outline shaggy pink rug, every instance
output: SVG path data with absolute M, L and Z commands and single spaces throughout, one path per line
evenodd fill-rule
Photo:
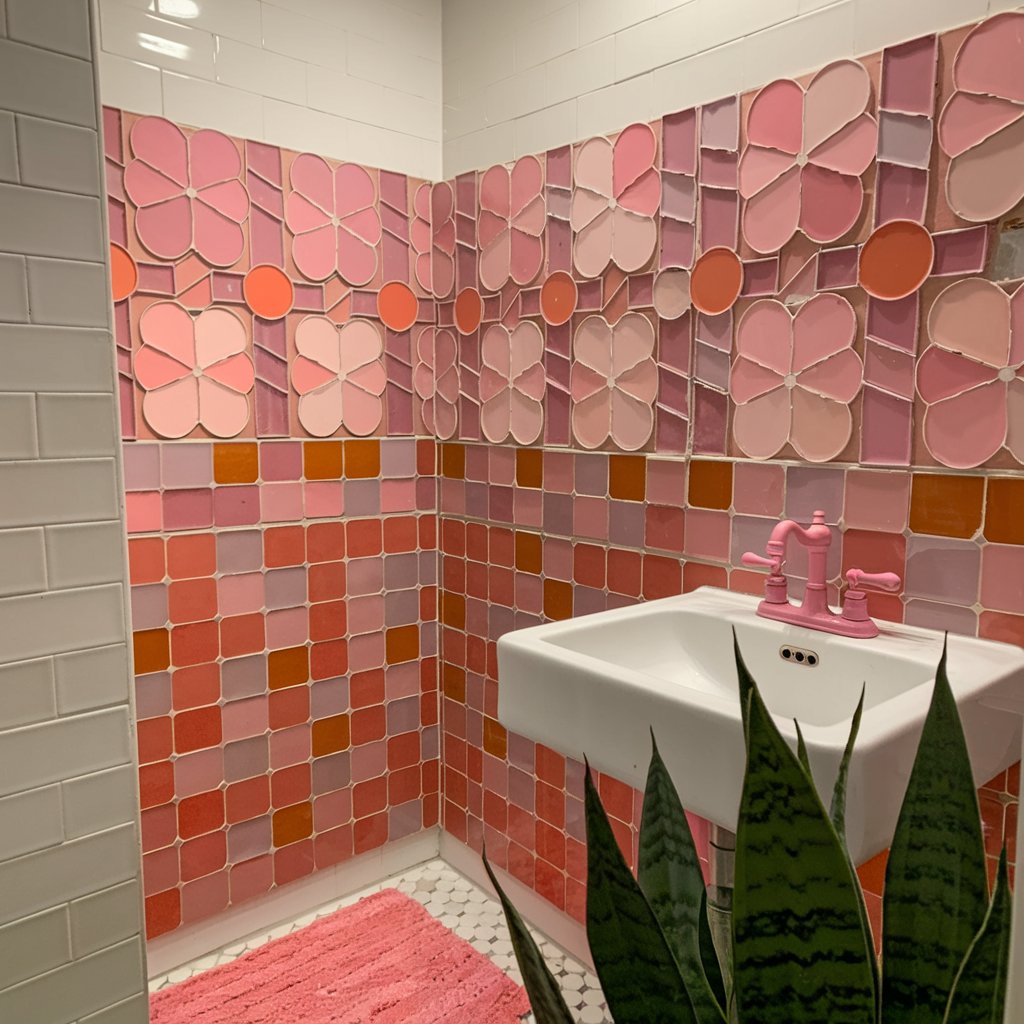
M 516 1024 L 529 1009 L 527 994 L 484 956 L 433 918 L 419 903 L 391 888 L 366 898 L 281 939 L 275 940 L 230 962 L 151 995 L 151 1024 L 443 1024 Z

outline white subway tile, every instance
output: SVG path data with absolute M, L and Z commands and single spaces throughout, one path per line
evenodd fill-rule
M 113 456 L 119 446 L 113 398 L 109 395 L 87 394 L 42 394 L 37 397 L 38 432 L 40 453 L 43 458 Z
M 18 182 L 19 176 L 15 124 L 14 115 L 8 111 L 0 111 L 0 182 Z
M 0 733 L 0 794 L 6 795 L 130 763 L 131 758 L 128 708 L 118 708 L 70 717 Z M 0 915 L 5 921 L 13 918 L 4 917 L 7 908 L 0 905 Z M 61 902 L 60 894 L 56 893 L 52 905 Z M 123 880 L 117 877 L 107 884 Z
M 353 34 L 349 38 L 349 50 L 347 70 L 350 75 L 378 83 L 413 95 L 441 102 L 441 66 L 439 61 L 396 52 L 380 41 Z
M 485 89 L 480 89 L 450 100 L 446 97 L 442 117 L 443 138 L 447 140 L 458 138 L 478 130 L 487 123 L 485 112 Z
M 226 38 L 218 38 L 216 47 L 215 70 L 217 82 L 239 89 L 299 104 L 307 102 L 306 64 L 274 52 Z
M 100 50 L 98 54 L 99 88 L 103 104 L 142 114 L 159 115 L 163 113 L 162 87 L 159 69 L 151 64 L 142 63 Z
M 577 106 L 575 101 L 569 100 L 514 120 L 514 155 L 518 157 L 540 152 L 560 146 L 579 137 Z
M 98 261 L 103 257 L 103 235 L 99 200 L 95 198 L 5 184 L 0 186 L 0 251 Z
M 80 1018 L 79 1024 L 149 1024 L 149 1005 L 148 992 L 140 992 L 126 1000 L 121 1001 L 93 1014 Z
M 654 101 L 656 114 L 670 113 L 733 95 L 743 90 L 743 70 L 742 61 L 744 40 L 738 40 L 720 47 L 704 51 L 658 69 L 654 73 Z
M 6 0 L 7 16 L 7 33 L 9 38 L 44 49 L 58 51 L 75 57 L 89 59 L 91 55 L 89 11 L 89 5 L 77 0 L 46 0 L 45 4 L 37 0 Z
M 0 321 L 19 323 L 28 321 L 28 298 L 25 261 L 21 256 L 5 254 L 0 254 Z
M 260 45 L 260 0 L 191 0 L 184 4 L 179 0 L 129 0 L 132 6 L 144 9 L 160 18 L 254 45 Z
M 123 578 L 123 523 L 117 520 L 104 523 L 79 523 L 46 527 L 45 535 L 47 573 L 50 587 L 56 589 L 118 581 Z
M 127 702 L 129 698 L 129 673 L 126 647 L 123 643 L 60 655 L 54 659 L 58 707 L 62 715 L 96 709 L 114 704 Z
M 348 120 L 305 107 L 265 97 L 263 103 L 264 129 L 264 141 L 277 145 L 339 159 L 349 159 L 348 146 Z
M 269 3 L 262 3 L 262 44 L 264 48 L 296 59 L 305 63 L 316 64 L 341 70 L 346 68 L 347 33 L 343 29 L 324 20 L 309 18 L 292 11 L 288 11 Z
M 712 32 L 709 14 L 700 0 L 694 1 L 624 30 L 615 36 L 615 71 L 617 80 L 628 79 L 711 46 Z M 733 31 L 739 27 L 734 22 Z
M 100 263 L 88 263 L 74 260 L 30 258 L 27 262 L 30 306 L 32 322 L 40 325 L 102 327 L 108 323 L 110 302 L 105 266 Z
M 43 531 L 39 528 L 12 530 L 0 530 L 0 597 L 29 594 L 46 590 L 46 568 L 43 541 Z
M 578 102 L 578 137 L 582 138 L 613 133 L 632 123 L 648 121 L 654 116 L 655 104 L 654 75 L 652 71 L 635 78 L 580 96 Z
M 499 125 L 487 127 L 452 140 L 445 143 L 443 153 L 445 177 L 450 177 L 465 171 L 488 167 L 493 164 L 506 162 L 514 157 L 514 123 L 507 122 Z
M 579 23 L 580 13 L 576 2 L 562 6 L 536 21 L 520 26 L 514 37 L 515 70 L 522 70 L 537 65 L 576 48 L 579 44 Z
M 96 127 L 96 109 L 92 68 L 89 62 L 7 40 L 0 40 L 0 93 L 7 108 L 14 111 L 90 127 Z
M 439 10 L 420 4 L 410 10 L 379 0 L 371 5 L 360 0 L 348 0 L 337 5 L 340 9 L 340 22 L 349 32 L 383 41 L 394 50 L 413 56 L 425 57 L 435 61 L 441 61 L 442 37 L 442 21 Z
M 893 3 L 889 0 L 857 0 L 855 37 L 853 43 L 855 53 L 866 53 L 929 32 L 962 24 L 985 17 L 989 8 L 988 0 L 903 0 L 899 3 Z
M 857 51 L 854 44 L 855 14 L 858 0 L 845 1 L 797 18 L 746 38 L 742 49 L 743 89 L 759 87 L 781 76 L 796 76 L 819 67 L 833 60 L 854 55 Z M 890 10 L 896 5 L 889 3 Z
M 132 939 L 118 945 L 58 968 L 0 993 L 0 1019 L 12 1021 L 36 1021 L 40 1024 L 56 1024 L 77 1019 L 81 1014 L 94 1011 L 133 994 L 142 970 L 141 942 L 137 939 Z
M 212 34 L 155 16 L 127 5 L 118 0 L 99 0 L 101 49 L 138 62 L 156 65 L 165 69 L 209 80 L 213 80 L 214 38 Z
M 113 392 L 113 341 L 107 330 L 10 325 L 0 324 L 0 360 L 4 368 L 4 388 L 8 391 L 22 391 Z
M 28 394 L 10 393 L 0 395 L 0 460 L 35 458 L 38 453 L 38 447 L 35 423 L 35 397 Z
M 5 37 L 7 32 L 6 9 L 6 0 L 0 0 L 0 37 Z
M 20 115 L 17 119 L 18 148 L 21 184 L 99 197 L 100 192 L 98 135 L 94 129 L 64 124 L 49 120 Z
M 80 777 L 63 783 L 64 828 L 69 839 L 81 837 L 134 821 L 137 813 L 138 799 L 135 767 L 131 763 L 116 768 Z
M 756 4 L 750 4 L 748 0 L 694 0 L 691 6 L 698 9 L 707 35 L 704 41 L 705 47 L 717 46 L 744 36 L 750 36 L 800 15 L 800 0 L 761 0 Z
M 12 923 L 0 929 L 0 990 L 24 980 L 57 967 L 71 959 L 71 948 L 69 940 L 68 907 L 61 906 Z
M 581 45 L 618 32 L 654 16 L 657 12 L 655 0 L 630 0 L 629 4 L 620 0 L 581 0 L 579 36 Z
M 70 905 L 70 927 L 73 953 L 77 957 L 84 956 L 136 935 L 141 931 L 139 884 L 135 881 L 131 881 L 73 901 Z
M 0 731 L 14 727 L 52 719 L 56 716 L 56 706 L 53 667 L 51 658 L 35 660 L 0 666 Z
M 49 785 L 0 799 L 0 862 L 60 844 L 64 838 L 61 798 L 61 786 Z
M 352 121 L 348 124 L 350 158 L 355 161 L 418 177 L 437 179 L 440 160 L 440 141 L 425 140 L 383 128 Z
M 245 138 L 260 139 L 263 134 L 262 99 L 257 95 L 227 86 L 165 71 L 161 73 L 162 80 L 164 115 L 177 123 L 211 128 Z
M 613 83 L 615 79 L 615 37 L 609 36 L 549 61 L 545 66 L 547 102 L 554 103 L 590 92 Z
M 547 96 L 547 75 L 545 65 L 539 64 L 516 73 L 512 77 L 490 85 L 484 90 L 484 114 L 486 123 L 493 124 L 514 119 L 539 110 L 550 104 L 552 100 Z
M 118 518 L 119 506 L 113 459 L 80 459 L 33 462 L 28 461 L 0 463 L 0 526 L 42 525 L 64 522 L 86 522 Z

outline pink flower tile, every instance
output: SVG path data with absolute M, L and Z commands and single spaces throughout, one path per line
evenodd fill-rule
M 843 517 L 845 527 L 892 532 L 900 532 L 907 526 L 911 477 L 909 473 L 898 471 L 889 472 L 854 469 L 847 472 Z
M 127 533 L 143 533 L 160 531 L 162 524 L 162 509 L 161 496 L 158 491 L 129 493 L 125 496 Z
M 1024 547 L 989 544 L 982 549 L 981 572 L 981 604 L 988 609 L 1020 614 L 1024 614 Z
M 785 468 L 775 464 L 754 463 L 741 461 L 734 464 L 733 503 L 735 511 L 739 514 L 758 516 L 781 516 L 783 511 L 783 498 L 785 486 Z

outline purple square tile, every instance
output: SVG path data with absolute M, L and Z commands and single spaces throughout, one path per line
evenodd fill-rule
M 212 446 L 207 443 L 178 441 L 160 444 L 161 474 L 164 487 L 173 488 L 205 487 L 213 484 Z
M 123 444 L 124 483 L 127 491 L 157 490 L 160 486 L 160 447 L 159 443 L 131 442 Z
M 296 607 L 305 604 L 307 591 L 307 577 L 306 570 L 300 566 L 268 570 L 265 575 L 265 586 L 267 609 L 276 609 Z

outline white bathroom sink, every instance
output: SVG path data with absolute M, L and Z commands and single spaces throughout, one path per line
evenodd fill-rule
M 866 685 L 865 708 L 850 770 L 846 816 L 848 845 L 856 864 L 889 847 L 927 709 L 944 636 L 937 631 L 880 622 L 881 634 L 873 640 L 851 639 L 757 617 L 758 598 L 703 587 L 692 593 L 510 632 L 498 640 L 499 686 L 498 717 L 505 727 L 578 759 L 586 755 L 594 767 L 642 789 L 650 754 L 651 726 L 686 809 L 735 831 L 745 758 L 732 639 L 734 626 L 745 659 L 779 727 L 795 749 L 794 717 L 801 723 L 815 780 L 827 806 L 862 685 Z M 976 783 L 980 785 L 1021 758 L 1021 718 L 1007 709 L 1024 690 L 1024 650 L 1007 644 L 949 635 L 948 673 L 965 729 Z

